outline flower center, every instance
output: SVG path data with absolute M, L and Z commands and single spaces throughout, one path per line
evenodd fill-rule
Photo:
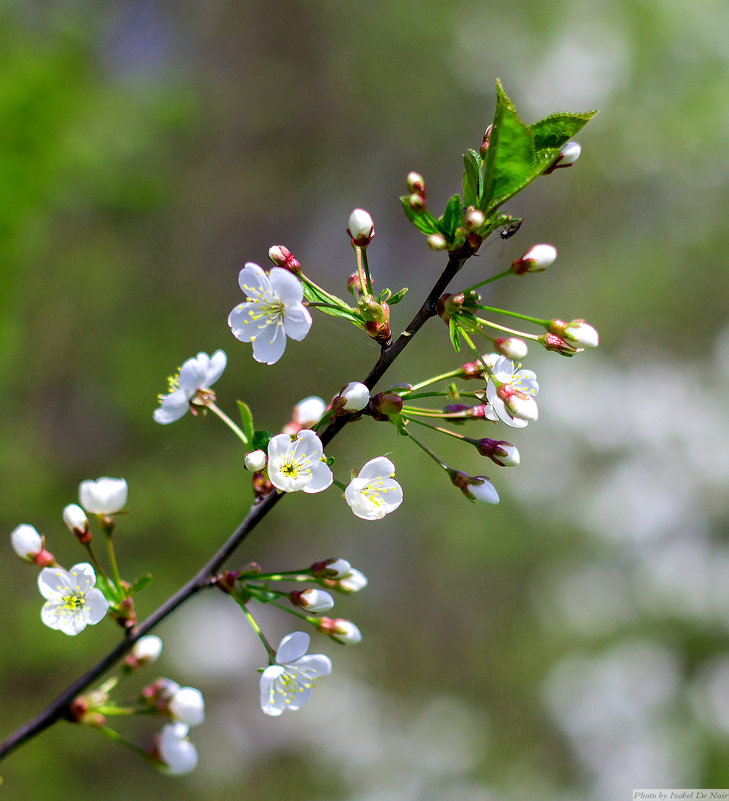
M 76 589 L 68 591 L 65 595 L 62 596 L 63 608 L 68 611 L 71 612 L 84 608 L 86 604 L 86 597 L 83 591 L 77 587 Z

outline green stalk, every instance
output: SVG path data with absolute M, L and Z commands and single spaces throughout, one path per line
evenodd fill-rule
M 249 446 L 250 443 L 241 428 L 234 423 L 230 417 L 226 414 L 216 405 L 214 401 L 207 399 L 204 404 L 206 408 L 208 408 L 224 422 L 242 442 L 244 446 Z

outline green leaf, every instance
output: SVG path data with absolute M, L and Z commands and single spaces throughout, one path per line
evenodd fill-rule
M 377 299 L 378 303 L 388 302 L 392 294 L 390 288 L 384 288 L 379 294 Z
M 304 295 L 307 301 L 322 312 L 331 316 L 347 319 L 355 325 L 359 327 L 364 327 L 364 322 L 361 316 L 357 310 L 351 307 L 343 300 L 302 280 Z
M 415 227 L 422 233 L 426 235 L 439 232 L 440 230 L 437 222 L 427 209 L 418 210 L 412 209 L 408 201 L 410 196 L 401 196 L 400 198 L 405 214 Z
M 512 103 L 504 92 L 501 83 L 497 81 L 497 101 L 487 150 L 484 186 L 480 207 L 488 217 L 492 212 L 536 178 L 553 162 L 563 144 L 592 118 L 596 112 L 574 113 L 561 112 L 550 116 L 530 126 L 521 122 Z
M 237 400 L 237 404 L 242 425 L 242 430 L 249 443 L 252 441 L 254 433 L 253 417 L 249 406 L 244 402 Z
M 534 140 L 534 144 L 537 151 L 545 149 L 559 149 L 580 130 L 598 113 L 595 109 L 584 113 L 559 112 L 548 116 L 541 120 L 529 126 Z
M 479 155 L 473 149 L 469 149 L 463 156 L 464 165 L 463 182 L 462 180 L 463 191 L 463 206 L 479 206 L 483 185 L 483 176 L 481 168 L 481 163 Z
M 462 222 L 462 208 L 460 195 L 456 194 L 449 199 L 443 214 L 438 221 L 439 228 L 449 245 L 453 243 L 458 225 Z
M 271 432 L 263 430 L 256 430 L 251 439 L 251 445 L 254 450 L 262 450 L 266 452 L 269 440 L 274 436 Z
M 455 351 L 458 352 L 460 351 L 460 338 L 459 329 L 454 317 L 451 317 L 449 321 L 449 331 L 450 339 Z
M 152 574 L 145 574 L 135 581 L 132 585 L 129 591 L 129 594 L 132 595 L 144 589 L 151 583 L 152 579 Z
M 400 302 L 408 291 L 407 287 L 400 290 L 392 295 L 387 303 L 391 306 L 396 304 Z

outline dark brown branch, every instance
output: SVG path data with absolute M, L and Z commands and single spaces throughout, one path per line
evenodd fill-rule
M 43 710 L 0 744 L 0 760 L 66 715 L 70 702 L 124 656 L 138 639 L 149 632 L 183 603 L 203 589 L 212 585 L 212 581 L 224 563 L 284 495 L 273 492 L 262 500 L 255 502 L 242 522 L 219 550 L 194 576 L 148 617 L 131 631 L 128 636 L 74 682 Z M 406 329 L 392 344 L 382 350 L 377 362 L 363 382 L 372 389 L 426 321 L 435 315 L 435 304 L 450 282 L 473 252 L 469 247 L 463 249 L 450 255 L 448 263 L 423 304 Z M 352 418 L 342 416 L 334 419 L 319 436 L 324 446 L 328 444 Z

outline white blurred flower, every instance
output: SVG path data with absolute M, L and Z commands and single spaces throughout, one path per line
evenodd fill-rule
M 539 390 L 535 372 L 528 370 L 515 368 L 514 363 L 506 357 L 501 356 L 493 362 L 492 375 L 486 389 L 487 398 L 491 406 L 486 415 L 488 419 L 500 419 L 508 425 L 515 428 L 527 427 L 529 421 L 538 419 L 538 409 L 534 398 Z
M 287 337 L 299 341 L 305 338 L 313 322 L 308 310 L 303 304 L 303 290 L 301 282 L 291 273 L 280 267 L 273 267 L 268 274 L 257 264 L 248 262 L 239 273 L 239 285 L 249 299 L 233 308 L 228 317 L 228 323 L 234 336 L 242 342 L 252 342 L 254 359 L 260 363 L 273 364 L 279 360 L 284 353 Z
M 43 539 L 36 529 L 32 525 L 26 524 L 21 524 L 12 531 L 10 536 L 11 540 L 11 545 L 18 556 L 25 561 L 33 562 L 35 556 L 43 550 Z
M 154 420 L 161 424 L 169 424 L 181 418 L 195 401 L 199 393 L 208 392 L 210 388 L 221 376 L 227 364 L 227 355 L 221 350 L 217 350 L 210 357 L 207 353 L 202 352 L 184 362 L 177 374 L 169 379 L 169 393 L 159 395 L 160 406 L 153 413 Z
M 73 636 L 77 634 L 90 624 L 98 624 L 105 616 L 110 605 L 101 591 L 95 588 L 96 575 L 92 567 L 89 563 L 79 563 L 71 568 L 68 572 L 60 568 L 43 568 L 38 577 L 38 589 L 46 600 L 41 612 L 41 618 L 43 623 L 53 629 L 59 630 L 68 635 Z
M 83 481 L 79 487 L 79 497 L 81 505 L 87 513 L 101 515 L 111 515 L 121 510 L 127 502 L 128 489 L 126 479 L 102 477 L 95 481 L 91 480 Z
M 137 640 L 133 646 L 130 653 L 134 659 L 139 665 L 144 664 L 149 664 L 157 661 L 161 653 L 163 646 L 161 638 L 155 635 L 146 635 Z
M 326 411 L 327 405 L 323 398 L 313 395 L 303 399 L 295 406 L 292 418 L 292 421 L 301 428 L 311 428 L 319 422 Z
M 374 520 L 382 518 L 399 507 L 403 499 L 402 487 L 394 480 L 395 470 L 394 464 L 385 457 L 378 457 L 367 462 L 360 471 L 358 476 L 352 479 L 345 490 L 345 499 L 356 516 L 366 520 Z
M 293 438 L 287 434 L 280 434 L 270 438 L 268 445 L 268 474 L 272 484 L 278 489 L 287 492 L 292 492 L 302 490 L 307 493 L 315 493 L 323 491 L 331 485 L 333 478 L 332 471 L 321 459 L 323 455 L 322 443 L 312 430 L 303 429 Z
M 310 640 L 309 635 L 303 632 L 295 632 L 286 636 L 281 640 L 276 656 L 275 664 L 268 666 L 263 672 L 260 679 L 260 695 L 262 712 L 271 716 L 281 715 L 286 709 L 297 710 L 309 700 L 310 694 L 319 677 L 329 675 L 332 668 L 331 660 L 324 654 L 306 654 Z
M 181 687 L 175 690 L 167 705 L 167 709 L 173 718 L 189 726 L 198 725 L 203 722 L 205 715 L 204 699 L 200 690 L 192 687 Z
M 189 728 L 186 724 L 179 722 L 172 722 L 163 726 L 158 737 L 157 745 L 160 758 L 166 767 L 169 774 L 174 775 L 184 775 L 194 770 L 198 763 L 198 754 L 196 748 L 187 737 Z

